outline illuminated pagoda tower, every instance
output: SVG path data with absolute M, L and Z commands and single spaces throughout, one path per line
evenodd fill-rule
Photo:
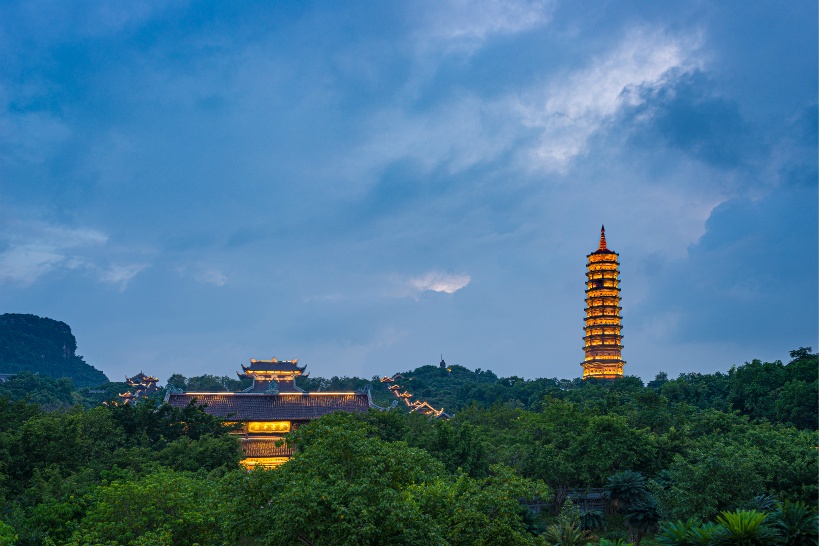
M 615 379 L 623 376 L 623 367 L 625 363 L 621 358 L 622 344 L 620 306 L 619 269 L 618 254 L 607 248 L 604 227 L 602 227 L 598 249 L 588 255 L 585 308 L 584 345 L 585 357 L 583 364 L 583 378 Z

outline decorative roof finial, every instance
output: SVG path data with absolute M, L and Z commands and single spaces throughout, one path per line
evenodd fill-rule
M 599 247 L 598 251 L 599 250 L 607 250 L 605 234 L 605 229 L 604 225 L 602 226 L 601 227 L 601 231 Z

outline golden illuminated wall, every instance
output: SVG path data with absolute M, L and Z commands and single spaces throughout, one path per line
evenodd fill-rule
M 248 422 L 246 426 L 248 433 L 253 434 L 286 433 L 291 431 L 291 423 L 288 421 L 271 421 L 267 422 Z
M 290 457 L 248 457 L 241 460 L 240 463 L 247 469 L 251 469 L 259 467 L 268 468 L 274 468 L 279 466 L 290 460 Z
M 621 359 L 622 344 L 620 306 L 619 270 L 618 254 L 607 249 L 604 227 L 601 231 L 599 248 L 587 256 L 586 306 L 585 310 L 584 343 L 585 358 L 583 364 L 583 379 L 590 377 L 608 379 L 612 379 L 623 376 L 623 366 L 625 362 Z

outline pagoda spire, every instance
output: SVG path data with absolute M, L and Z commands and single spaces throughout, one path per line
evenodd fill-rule
M 605 250 L 607 249 L 605 233 L 605 228 L 603 224 L 601 227 L 601 232 L 600 237 L 599 246 L 598 250 Z

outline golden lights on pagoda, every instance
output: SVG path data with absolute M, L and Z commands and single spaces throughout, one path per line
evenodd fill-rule
M 623 376 L 623 367 L 625 363 L 621 358 L 622 344 L 620 306 L 619 270 L 618 254 L 608 249 L 606 242 L 604 226 L 601 230 L 600 240 L 598 249 L 587 256 L 585 325 L 584 330 L 585 353 L 583 378 L 615 379 Z

